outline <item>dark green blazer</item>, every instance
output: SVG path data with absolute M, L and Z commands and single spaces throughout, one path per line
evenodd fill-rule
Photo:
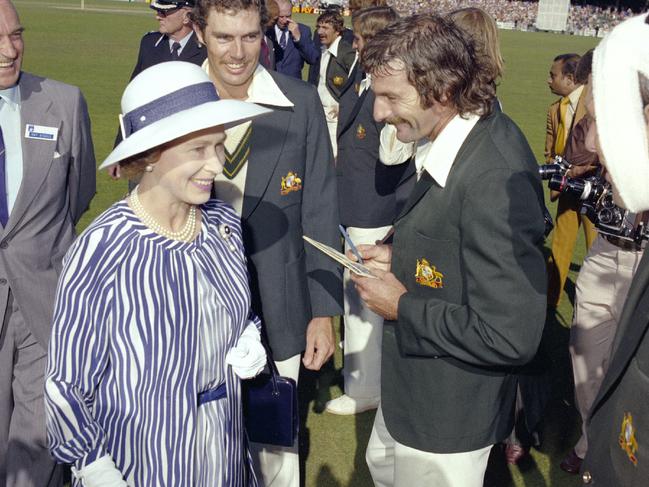
M 532 359 L 538 347 L 545 319 L 546 295 L 546 274 L 542 251 L 544 227 L 542 189 L 534 157 L 521 131 L 505 114 L 494 112 L 477 123 L 463 144 L 452 166 L 445 187 L 440 187 L 425 170 L 396 221 L 392 257 L 392 271 L 408 290 L 399 300 L 397 321 L 386 321 L 383 336 L 382 378 L 382 407 L 388 432 L 399 442 L 416 449 L 439 453 L 467 452 L 499 442 L 512 431 L 518 368 Z
M 605 487 L 643 487 L 649 484 L 649 336 L 647 332 L 649 325 L 649 253 L 645 252 L 627 296 L 614 341 L 608 369 L 590 413 L 587 430 L 589 449 L 582 468 L 585 478 L 590 480 L 590 485 Z
M 326 72 L 326 85 L 328 90 L 335 100 L 339 101 L 342 94 L 347 86 L 349 76 L 356 57 L 356 52 L 348 42 L 341 38 L 338 45 L 337 56 L 330 56 Z M 321 61 L 321 57 L 316 63 L 310 66 L 308 79 L 310 83 L 317 87 L 319 82 Z

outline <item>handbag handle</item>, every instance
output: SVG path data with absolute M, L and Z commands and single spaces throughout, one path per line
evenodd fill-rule
M 261 343 L 265 350 L 267 359 L 267 366 L 270 372 L 273 389 L 273 395 L 278 396 L 279 394 L 279 389 L 277 383 L 278 379 L 280 376 L 277 367 L 273 358 L 266 334 L 266 329 L 262 322 L 260 333 L 260 339 Z

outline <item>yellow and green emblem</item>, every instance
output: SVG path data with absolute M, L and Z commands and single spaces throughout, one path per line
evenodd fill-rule
M 418 284 L 434 288 L 443 288 L 443 274 L 437 271 L 435 265 L 431 266 L 425 258 L 417 259 L 417 265 L 415 277 Z

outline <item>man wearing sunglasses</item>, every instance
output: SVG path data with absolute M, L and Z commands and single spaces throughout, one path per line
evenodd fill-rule
M 189 14 L 195 3 L 195 0 L 153 0 L 149 7 L 156 11 L 156 19 L 159 23 L 158 31 L 150 32 L 144 35 L 141 41 L 137 63 L 131 76 L 131 80 L 143 70 L 158 63 L 175 60 L 190 62 L 201 66 L 207 55 L 206 51 L 197 40 Z

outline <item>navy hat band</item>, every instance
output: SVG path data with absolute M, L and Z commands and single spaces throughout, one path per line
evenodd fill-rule
M 152 124 L 177 113 L 206 103 L 218 101 L 219 99 L 214 85 L 210 82 L 204 82 L 183 88 L 156 99 L 125 114 L 122 118 L 125 139 L 134 133 Z

